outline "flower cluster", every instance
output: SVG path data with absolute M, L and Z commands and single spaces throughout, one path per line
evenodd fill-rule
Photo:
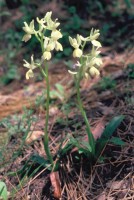
M 35 36 L 39 41 L 41 43 L 42 51 L 42 57 L 41 62 L 45 60 L 50 60 L 52 56 L 52 53 L 51 53 L 54 49 L 57 51 L 63 51 L 63 48 L 59 41 L 58 40 L 63 37 L 62 36 L 61 31 L 57 29 L 60 24 L 57 20 L 57 18 L 54 22 L 51 17 L 52 16 L 52 12 L 47 12 L 43 19 L 39 19 L 38 16 L 36 20 L 39 26 L 39 29 L 35 31 L 34 20 L 31 21 L 29 25 L 25 22 L 24 23 L 25 27 L 24 25 L 23 29 L 26 33 L 21 40 L 26 42 L 31 39 L 32 35 L 36 35 Z M 37 68 L 41 63 L 35 63 L 33 59 L 33 56 L 31 56 L 31 63 L 28 63 L 25 59 L 24 62 L 25 62 L 24 67 L 30 68 L 29 69 L 29 70 L 26 74 L 26 79 L 28 79 L 34 76 L 33 69 Z M 48 36 L 45 35 L 45 34 L 48 29 L 50 31 L 50 35 Z
M 24 67 L 26 67 L 29 69 L 26 74 L 26 79 L 28 79 L 34 76 L 33 70 L 36 68 L 41 66 L 44 61 L 48 61 L 51 59 L 53 50 L 59 51 L 63 51 L 63 47 L 62 46 L 58 40 L 62 38 L 62 34 L 58 28 L 60 24 L 57 18 L 54 22 L 51 17 L 52 16 L 52 12 L 47 12 L 45 16 L 41 19 L 40 20 L 37 16 L 36 20 L 38 24 L 38 30 L 35 30 L 34 20 L 31 21 L 29 25 L 25 22 L 24 21 L 24 25 L 23 29 L 25 32 L 25 34 L 21 40 L 26 42 L 30 40 L 33 34 L 41 44 L 42 51 L 42 55 L 39 63 L 35 63 L 32 55 L 31 58 L 31 63 L 28 63 L 25 59 L 24 62 Z M 76 38 L 73 38 L 69 36 L 69 41 L 72 47 L 74 48 L 73 53 L 73 57 L 78 59 L 79 58 L 80 59 L 75 65 L 76 70 L 72 69 L 73 70 L 69 70 L 69 73 L 77 75 L 80 71 L 82 79 L 84 77 L 88 78 L 89 76 L 92 77 L 97 76 L 100 74 L 99 69 L 102 64 L 102 60 L 99 56 L 100 52 L 98 49 L 101 47 L 101 43 L 97 40 L 99 36 L 100 35 L 99 30 L 94 30 L 92 29 L 89 36 L 84 38 L 84 37 L 78 34 Z M 83 53 L 85 45 L 89 42 L 90 42 L 92 46 L 91 52 L 87 54 Z
M 80 62 L 76 62 L 78 63 L 76 65 L 78 66 L 77 71 L 75 71 L 69 70 L 69 73 L 74 74 L 82 73 L 82 77 L 84 77 L 88 78 L 89 76 L 92 77 L 99 76 L 100 72 L 99 71 L 100 66 L 102 65 L 102 61 L 100 57 L 99 56 L 100 51 L 98 50 L 101 46 L 101 43 L 97 40 L 99 36 L 100 35 L 99 30 L 94 30 L 92 29 L 90 33 L 90 36 L 85 38 L 83 36 L 79 35 L 78 34 L 76 38 L 73 38 L 69 37 L 69 40 L 72 47 L 74 48 L 73 55 L 74 58 L 80 58 Z M 92 46 L 92 49 L 90 53 L 86 54 L 83 53 L 84 48 L 87 42 L 90 42 Z M 83 70 L 80 70 L 81 69 Z

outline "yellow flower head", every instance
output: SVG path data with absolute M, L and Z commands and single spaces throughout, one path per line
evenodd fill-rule
M 25 64 L 24 62 L 23 66 L 32 70 L 38 67 L 36 66 L 33 58 L 33 54 L 31 57 L 31 63 L 29 63 L 25 60 L 24 59 Z
M 58 51 L 63 51 L 63 48 L 61 44 L 57 41 L 56 40 L 55 46 L 55 50 Z
M 45 23 L 49 23 L 47 22 L 52 21 L 51 18 L 52 12 L 47 12 L 45 16 L 43 17 L 45 18 L 40 19 L 37 17 L 36 19 L 38 23 L 38 25 L 39 23 L 41 27 L 45 29 L 47 28 L 47 24 Z
M 101 47 L 101 43 L 100 42 L 96 40 L 92 40 L 91 42 L 93 46 L 98 47 L 96 48 L 100 48 Z
M 46 48 L 46 50 L 50 52 L 50 51 L 54 50 L 55 46 L 55 42 L 52 40 L 50 40 Z
M 51 58 L 51 52 L 47 51 L 46 50 L 43 54 L 44 61 L 45 60 L 50 60 Z
M 44 38 L 44 49 L 46 49 L 49 43 L 50 39 L 51 38 L 45 37 Z
M 77 48 L 73 51 L 73 57 L 76 58 L 80 58 L 81 57 L 83 53 L 81 49 Z
M 61 38 L 62 38 L 62 36 L 61 32 L 57 30 L 53 30 L 51 34 L 51 38 L 55 41 L 56 41 Z
M 31 59 L 31 63 L 29 63 L 25 60 L 24 59 L 25 64 L 24 62 L 23 66 L 29 69 L 26 74 L 26 79 L 28 79 L 34 76 L 33 70 L 36 68 L 37 68 L 37 66 L 34 61 L 33 56 L 32 54 Z
M 22 29 L 28 34 L 34 34 L 34 21 L 33 19 L 30 23 L 29 27 L 28 25 L 25 21 L 24 24 L 25 25 Z
M 62 46 L 58 41 L 53 39 L 54 38 L 45 38 L 44 41 L 44 47 L 45 51 L 49 52 L 55 49 L 57 51 L 63 51 L 63 47 Z
M 44 17 L 44 21 L 48 22 L 50 19 L 51 21 L 52 11 L 49 12 L 48 11 Z
M 31 39 L 31 34 L 25 34 L 22 39 L 22 41 L 26 42 Z
M 46 20 L 45 22 L 44 18 L 40 19 L 37 17 L 36 19 L 38 23 L 40 26 L 40 27 L 38 32 L 40 32 L 44 29 L 42 28 L 46 29 L 46 24 L 45 26 Z
M 45 23 L 46 21 L 46 26 L 48 27 L 45 27 L 49 30 L 55 30 L 60 24 L 60 23 L 56 21 L 58 20 L 57 18 L 54 22 L 51 18 L 52 14 L 52 10 L 51 12 L 47 12 L 44 18 Z
M 32 70 L 31 69 L 27 71 L 26 74 L 26 78 L 27 80 L 34 77 L 34 74 Z
M 79 68 L 77 71 L 73 71 L 69 70 L 70 73 L 75 74 L 81 73 L 81 78 L 86 77 L 87 79 L 90 75 L 92 77 L 99 76 L 100 73 L 98 69 L 102 64 L 102 60 L 98 56 L 100 52 L 101 51 L 97 51 L 99 50 L 97 49 L 101 47 L 101 44 L 97 39 L 99 36 L 100 35 L 99 30 L 94 30 L 92 29 L 89 36 L 85 38 L 82 36 L 78 34 L 76 38 L 71 38 L 69 35 L 69 41 L 72 47 L 74 48 L 73 53 L 73 57 L 76 58 L 80 58 L 80 63 L 82 66 L 81 70 L 79 72 Z M 91 52 L 87 54 L 83 54 L 83 51 L 85 46 L 87 42 L 90 42 L 92 46 Z
M 95 29 L 91 29 L 90 36 L 89 37 L 91 41 L 94 40 L 95 40 L 99 37 L 100 33 L 99 30 L 95 30 L 97 29 L 93 30 Z
M 93 65 L 89 70 L 89 75 L 90 73 L 91 77 L 95 77 L 100 75 L 100 73 L 98 69 L 96 69 Z
M 77 34 L 77 38 L 71 38 L 69 35 L 69 41 L 72 47 L 73 45 L 74 48 L 73 55 L 74 59 L 75 57 L 80 58 L 81 57 L 83 53 L 81 49 L 80 48 L 81 43 L 81 39 L 80 35 Z
M 35 33 L 34 26 L 34 20 L 32 20 L 29 26 L 25 21 L 24 23 L 25 27 L 24 25 L 23 30 L 27 33 L 23 36 L 22 41 L 23 41 L 27 42 L 30 38 L 31 40 L 31 35 Z
M 69 36 L 69 41 L 72 47 L 73 46 L 75 49 L 80 47 L 79 46 L 77 39 L 76 41 L 76 39 Z

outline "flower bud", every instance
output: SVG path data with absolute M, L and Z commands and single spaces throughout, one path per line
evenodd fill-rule
M 22 39 L 22 41 L 26 42 L 31 39 L 31 34 L 25 34 Z

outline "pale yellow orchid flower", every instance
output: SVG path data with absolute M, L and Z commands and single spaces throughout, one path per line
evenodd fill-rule
M 23 30 L 27 33 L 23 36 L 22 41 L 28 42 L 27 41 L 31 39 L 31 35 L 34 34 L 35 34 L 34 25 L 34 21 L 33 19 L 30 23 L 30 25 L 28 25 L 25 21 L 24 23 L 25 27 L 24 25 Z
M 83 52 L 79 47 L 81 44 L 81 42 L 80 35 L 77 35 L 77 39 L 75 38 L 71 38 L 69 35 L 69 41 L 72 47 L 73 46 L 74 47 L 73 56 L 75 58 L 80 58 L 82 56 Z
M 62 38 L 62 35 L 60 31 L 58 30 L 53 30 L 51 34 L 51 38 L 55 41 L 56 41 L 61 38 Z
M 100 75 L 100 73 L 98 69 L 96 69 L 93 65 L 89 70 L 89 75 L 90 73 L 91 77 L 96 77 Z
M 26 74 L 26 79 L 28 79 L 34 76 L 33 70 L 36 68 L 37 68 L 37 66 L 34 61 L 33 56 L 32 54 L 31 59 L 31 63 L 29 63 L 25 60 L 24 59 L 25 64 L 24 62 L 23 66 L 29 69 Z
M 73 57 L 76 58 L 80 58 L 81 57 L 83 53 L 81 49 L 77 48 L 73 51 Z
M 46 50 L 43 54 L 43 59 L 46 60 L 50 60 L 51 58 L 51 52 L 47 51 Z

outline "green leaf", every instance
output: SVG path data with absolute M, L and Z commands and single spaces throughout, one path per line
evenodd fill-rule
M 134 64 L 129 64 L 127 69 L 129 73 L 128 76 L 130 78 L 134 79 Z
M 78 150 L 79 154 L 83 154 L 82 153 L 86 155 L 86 156 L 90 156 L 89 155 L 92 151 L 91 147 L 88 142 L 84 141 L 81 141 L 76 139 L 72 137 L 71 136 L 69 143 L 71 145 L 78 148 Z
M 42 157 L 38 155 L 32 155 L 30 159 L 31 160 L 34 162 L 39 164 L 45 167 L 47 167 L 50 163 Z
M 56 83 L 58 84 L 55 84 L 55 86 L 60 93 L 60 94 L 64 95 L 64 87 L 60 84 Z
M 8 194 L 6 184 L 4 182 L 0 181 L 0 198 L 1 196 L 3 200 L 7 200 L 8 198 Z
M 64 93 L 65 95 L 64 91 L 64 87 L 60 84 L 56 83 L 58 84 L 55 84 L 56 90 L 54 90 L 50 91 L 50 98 L 52 99 L 56 99 L 59 98 L 62 102 L 64 99 Z
M 76 7 L 74 6 L 72 6 L 68 8 L 68 10 L 71 14 L 75 14 L 76 12 Z
M 72 52 L 72 49 L 69 47 L 65 47 L 67 48 L 64 48 L 63 54 L 66 56 L 70 56 Z
M 131 0 L 124 0 L 125 3 L 129 9 L 132 7 L 132 3 Z
M 110 89 L 114 89 L 116 86 L 116 81 L 111 78 L 112 77 L 107 76 L 105 77 L 103 77 L 99 83 L 100 88 L 103 90 Z
M 122 121 L 123 121 L 124 117 L 123 115 L 119 115 L 121 116 L 117 116 L 112 119 L 110 123 L 109 121 L 109 123 L 106 127 L 102 135 L 102 137 L 108 138 L 109 139 L 115 131 Z
M 62 102 L 63 98 L 63 94 L 62 96 L 58 91 L 54 90 L 50 91 L 50 98 L 52 99 L 56 99 L 59 98 Z
M 85 149 L 86 149 L 90 152 L 92 152 L 92 149 L 89 143 L 85 141 L 82 141 L 81 143 L 84 148 Z
M 117 116 L 112 119 L 106 127 L 101 137 L 101 138 L 96 141 L 96 157 L 100 157 L 98 156 L 102 153 L 101 152 L 105 146 L 108 142 L 110 138 L 120 124 L 124 118 L 124 116 L 122 115 L 118 116 Z
M 30 0 L 22 0 L 22 3 L 25 4 L 29 4 L 30 2 Z
M 116 145 L 121 145 L 119 146 L 125 145 L 125 142 L 123 141 L 118 137 L 112 137 L 110 140 L 110 142 Z
M 74 145 L 69 143 L 67 143 L 64 148 L 63 146 L 60 150 L 59 148 L 59 156 L 63 157 L 61 156 L 63 156 L 74 147 Z
M 95 153 L 97 159 L 100 155 L 103 149 L 104 148 L 108 141 L 108 139 L 102 138 L 101 138 L 97 140 L 95 148 L 96 148 L 96 152 Z

